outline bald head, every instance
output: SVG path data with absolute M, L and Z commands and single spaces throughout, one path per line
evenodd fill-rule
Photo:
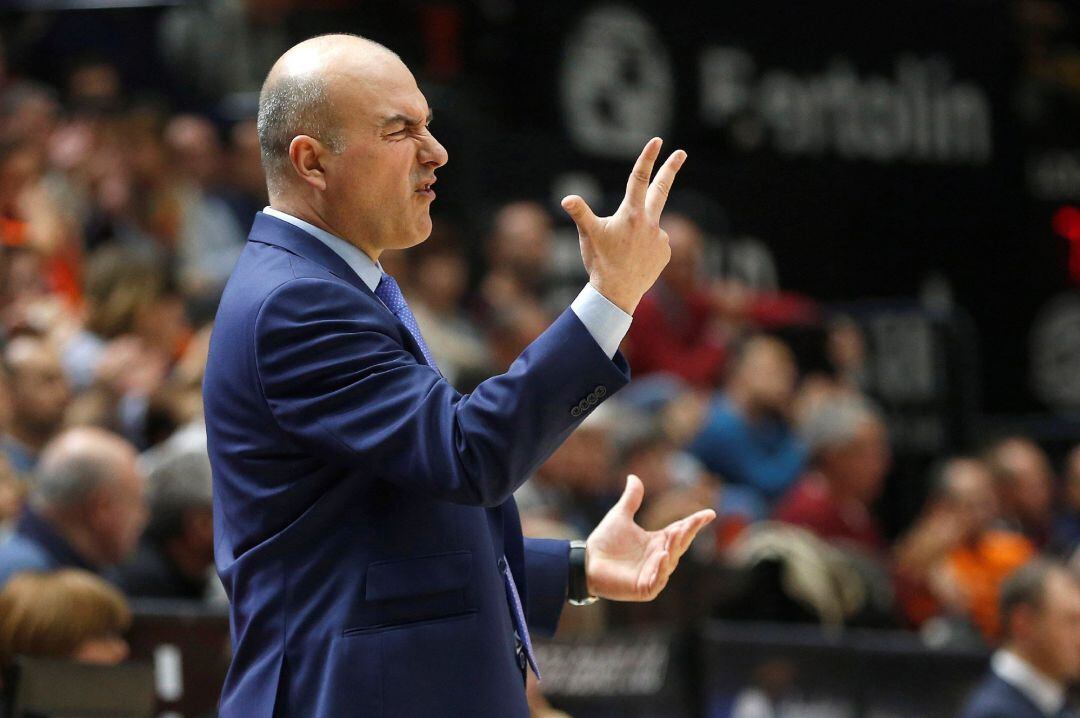
M 99 488 L 115 481 L 123 480 L 136 471 L 136 452 L 130 443 L 118 436 L 102 429 L 91 427 L 78 427 L 63 432 L 48 444 L 43 451 L 37 471 L 37 477 L 33 499 L 39 509 L 64 509 L 73 507 L 86 500 Z
M 257 127 L 272 208 L 309 222 L 354 245 L 376 262 L 383 250 L 408 248 L 426 240 L 432 231 L 430 207 L 435 198 L 435 171 L 448 161 L 446 150 L 430 133 L 431 110 L 413 75 L 397 55 L 377 43 L 351 35 L 326 35 L 306 41 L 287 51 L 273 66 L 262 90 Z
M 400 63 L 397 55 L 381 44 L 358 36 L 346 34 L 333 34 L 315 37 L 297 44 L 280 57 L 272 67 L 261 89 L 257 125 L 262 160 L 271 197 L 282 192 L 289 176 L 289 149 L 292 139 L 299 135 L 306 135 L 318 140 L 334 153 L 340 153 L 344 148 L 344 140 L 339 119 L 341 81 L 350 76 L 362 80 L 364 74 L 375 71 L 380 63 L 392 59 Z

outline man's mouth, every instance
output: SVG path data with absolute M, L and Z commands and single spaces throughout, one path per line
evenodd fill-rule
M 419 194 L 427 198 L 432 199 L 436 196 L 432 186 L 437 180 L 433 177 L 427 180 L 426 180 L 419 185 L 415 191 Z

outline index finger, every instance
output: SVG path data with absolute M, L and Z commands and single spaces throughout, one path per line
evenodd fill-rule
M 625 200 L 631 206 L 643 207 L 644 205 L 655 161 L 659 155 L 662 140 L 654 136 L 645 146 L 636 161 L 633 169 L 628 179 Z
M 676 150 L 668 158 L 658 171 L 655 178 L 648 189 L 645 204 L 646 211 L 651 216 L 658 219 L 666 203 L 676 175 L 686 159 L 686 153 L 682 150 Z

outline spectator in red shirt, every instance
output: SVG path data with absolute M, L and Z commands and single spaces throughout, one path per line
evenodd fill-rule
M 782 500 L 775 513 L 775 519 L 804 527 L 829 542 L 849 545 L 879 554 L 885 549 L 885 543 L 877 521 L 870 508 L 878 497 L 891 462 L 891 456 L 885 425 L 879 413 L 867 400 L 853 395 L 839 394 L 825 400 L 805 418 L 801 431 L 811 457 L 811 470 Z
M 716 300 L 703 271 L 704 245 L 702 232 L 694 222 L 684 216 L 670 214 L 665 216 L 663 226 L 670 238 L 671 259 L 655 286 L 639 303 L 628 336 L 626 349 L 636 377 L 662 372 L 677 376 L 696 386 L 712 388 L 718 384 L 727 354 Z

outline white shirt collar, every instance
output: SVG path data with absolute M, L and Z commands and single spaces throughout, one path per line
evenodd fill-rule
M 991 665 L 993 671 L 998 677 L 1018 690 L 1031 700 L 1046 716 L 1054 716 L 1063 709 L 1066 699 L 1064 686 L 1041 673 L 1029 663 L 1012 652 L 1003 649 L 996 651 L 992 658 Z
M 380 264 L 374 261 L 370 257 L 357 247 L 317 226 L 268 206 L 263 209 L 264 213 L 293 225 L 303 230 L 319 240 L 343 259 L 373 293 L 382 278 L 383 271 Z

